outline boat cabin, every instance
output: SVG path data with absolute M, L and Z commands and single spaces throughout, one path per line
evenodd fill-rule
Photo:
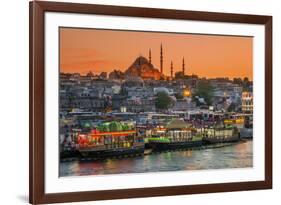
M 131 124 L 129 125 L 125 123 L 115 122 L 111 122 L 109 123 L 104 123 L 95 129 L 93 129 L 90 133 L 86 134 L 82 134 L 78 135 L 78 141 L 80 149 L 85 148 L 109 149 L 124 148 L 130 148 L 136 145 L 144 144 L 143 143 L 143 137 L 139 136 L 137 136 L 137 132 L 135 128 Z
M 175 119 L 171 121 L 166 125 L 166 131 L 165 136 L 169 138 L 171 142 L 190 141 L 192 140 L 195 130 L 192 128 L 191 124 L 186 123 L 184 120 L 179 119 Z

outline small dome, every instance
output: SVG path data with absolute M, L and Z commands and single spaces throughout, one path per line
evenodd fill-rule
M 161 92 L 163 92 L 167 94 L 169 94 L 169 90 L 165 87 L 158 87 L 154 88 L 154 93 L 157 94 Z

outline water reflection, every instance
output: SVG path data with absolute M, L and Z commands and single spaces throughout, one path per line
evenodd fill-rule
M 248 141 L 246 142 L 218 148 L 201 150 L 191 150 L 156 153 L 142 157 L 117 159 L 109 159 L 97 162 L 81 162 L 77 161 L 71 162 L 64 162 L 60 163 L 60 176 L 70 176 L 93 175 L 108 174 L 131 173 L 157 172 L 162 171 L 196 170 L 207 169 L 237 168 L 253 167 L 253 141 Z

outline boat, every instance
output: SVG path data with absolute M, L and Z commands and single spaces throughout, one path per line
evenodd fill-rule
M 82 158 L 98 159 L 102 159 L 118 157 L 123 157 L 143 155 L 144 153 L 144 143 L 143 138 L 137 135 L 137 131 L 133 127 L 128 124 L 120 122 L 110 122 L 104 123 L 91 131 L 90 133 L 86 134 L 79 134 L 78 137 L 79 148 L 78 149 L 80 153 Z
M 240 141 L 240 134 L 237 127 L 233 126 L 219 125 L 215 125 L 217 126 L 212 126 L 205 128 L 204 129 L 203 136 L 202 140 L 204 144 L 225 143 L 234 142 L 236 142 Z
M 61 146 L 60 149 L 60 158 L 61 160 L 73 158 L 73 159 L 78 157 L 80 154 L 78 150 L 72 147 L 65 147 Z
M 240 135 L 241 139 L 246 139 L 244 140 L 253 139 L 253 128 L 243 128 L 241 129 L 240 130 Z
M 177 149 L 186 149 L 188 148 L 202 146 L 202 138 L 200 135 L 196 135 L 196 131 L 192 126 L 181 119 L 173 119 L 166 125 L 164 129 L 166 131 L 161 130 L 162 134 L 157 136 L 153 136 L 149 138 L 147 138 L 147 143 L 146 147 L 150 148 L 154 151 L 176 150 Z
M 253 137 L 253 116 L 252 114 L 242 113 L 237 113 L 230 115 L 230 118 L 226 119 L 224 119 L 224 125 L 233 126 L 237 127 L 238 129 L 240 134 L 240 138 L 245 140 L 252 139 Z

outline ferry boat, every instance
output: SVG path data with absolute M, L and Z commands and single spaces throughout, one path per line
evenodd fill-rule
M 123 156 L 135 156 L 144 154 L 144 144 L 143 137 L 137 136 L 137 132 L 131 124 L 119 122 L 110 122 L 104 123 L 97 127 L 97 129 L 93 129 L 90 133 L 86 134 L 79 134 L 78 137 L 79 148 L 78 149 L 82 157 L 82 158 L 101 159 Z
M 225 126 L 217 125 L 213 127 L 204 128 L 204 131 L 202 140 L 204 144 L 225 143 L 232 142 L 238 142 L 240 139 L 240 134 L 237 127 L 233 126 Z
M 231 115 L 229 119 L 224 119 L 224 123 L 225 125 L 234 126 L 238 128 L 240 134 L 240 138 L 243 139 L 252 139 L 253 137 L 253 118 L 252 114 L 242 113 L 238 113 L 240 114 L 235 114 Z
M 174 119 L 169 122 L 164 128 L 161 128 L 162 134 L 161 134 L 157 136 L 152 136 L 151 138 L 147 138 L 147 143 L 146 147 L 150 148 L 154 151 L 161 151 L 168 150 L 183 149 L 200 146 L 202 145 L 202 137 L 198 136 L 196 136 L 196 131 L 192 126 L 181 119 Z

